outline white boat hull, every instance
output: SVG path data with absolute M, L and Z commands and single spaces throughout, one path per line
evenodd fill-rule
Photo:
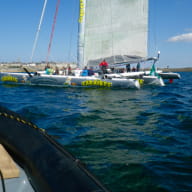
M 144 84 L 149 85 L 161 86 L 165 86 L 163 79 L 161 77 L 153 76 L 143 76 Z
M 74 76 L 54 75 L 48 75 L 44 74 L 38 75 L 32 75 L 30 78 L 29 74 L 25 73 L 0 73 L 0 79 L 2 83 L 13 84 L 35 85 L 44 86 L 65 87 L 94 87 L 98 88 L 98 87 L 119 88 L 128 88 L 139 89 L 140 87 L 139 81 L 135 79 L 125 79 L 127 78 L 122 79 L 116 78 L 108 79 L 104 79 L 99 77 L 91 76 Z
M 180 79 L 181 77 L 179 73 L 169 72 L 163 72 L 158 74 L 164 79 Z
M 128 73 L 111 74 L 106 74 L 107 79 L 108 78 L 114 78 L 112 77 L 121 78 L 119 79 L 124 78 L 131 79 L 129 78 L 138 79 L 141 84 L 151 85 L 158 86 L 163 86 L 165 85 L 163 79 L 159 76 L 160 77 L 148 75 L 144 75 L 144 72 L 130 72 Z

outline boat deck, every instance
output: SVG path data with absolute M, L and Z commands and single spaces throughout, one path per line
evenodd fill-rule
M 6 191 L 7 192 L 14 192 L 12 191 L 19 192 L 34 192 L 34 190 L 28 180 L 28 178 L 24 171 L 20 166 L 16 164 L 12 158 L 2 145 L 0 143 L 0 169 L 1 173 L 0 192 Z M 3 185 L 4 183 L 4 187 Z M 4 188 L 6 189 L 3 189 Z

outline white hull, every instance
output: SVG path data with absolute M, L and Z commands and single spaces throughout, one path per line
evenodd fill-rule
M 147 75 L 143 75 L 146 73 L 142 72 L 130 72 L 128 73 L 111 74 L 106 74 L 105 76 L 108 78 L 127 78 L 127 79 L 131 78 L 135 79 L 139 79 L 140 83 L 148 85 L 160 86 L 164 86 L 165 85 L 163 79 L 160 77 Z
M 180 79 L 181 77 L 179 73 L 169 72 L 162 72 L 158 74 L 164 79 Z
M 54 75 L 47 75 L 43 74 L 39 75 L 32 75 L 32 77 L 28 76 L 30 75 L 26 73 L 0 73 L 0 79 L 2 83 L 14 84 L 33 85 L 45 86 L 64 87 L 94 87 L 96 88 L 100 87 L 119 88 L 128 88 L 139 89 L 140 87 L 139 81 L 135 79 L 129 79 L 123 78 L 125 79 L 119 78 L 105 79 L 99 77 L 91 76 L 74 76 Z
M 164 72 L 160 70 L 158 70 L 156 71 L 159 76 L 161 76 L 162 79 L 180 79 L 181 77 L 179 73 L 169 72 Z M 149 75 L 150 73 L 150 71 L 145 71 L 144 73 L 145 75 Z
M 163 79 L 161 77 L 153 76 L 143 76 L 144 84 L 148 85 L 161 86 L 165 86 Z

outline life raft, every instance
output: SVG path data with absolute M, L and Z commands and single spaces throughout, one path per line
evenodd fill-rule
M 42 129 L 39 128 L 35 125 L 26 119 L 22 117 L 16 113 L 9 110 L 3 107 L 0 107 L 0 142 L 12 155 L 14 159 L 25 171 L 28 176 L 31 183 L 35 191 L 46 192 L 107 192 L 108 190 L 88 171 L 82 163 L 67 151 L 57 142 Z

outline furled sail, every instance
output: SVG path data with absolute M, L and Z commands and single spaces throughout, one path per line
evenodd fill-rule
M 147 56 L 147 47 L 148 25 L 148 0 L 95 0 L 97 1 L 89 0 L 80 0 L 79 35 L 79 64 L 81 67 L 87 65 L 92 66 L 97 65 L 102 59 L 106 59 L 110 64 L 125 62 L 130 61 L 130 62 L 134 59 L 141 59 Z

